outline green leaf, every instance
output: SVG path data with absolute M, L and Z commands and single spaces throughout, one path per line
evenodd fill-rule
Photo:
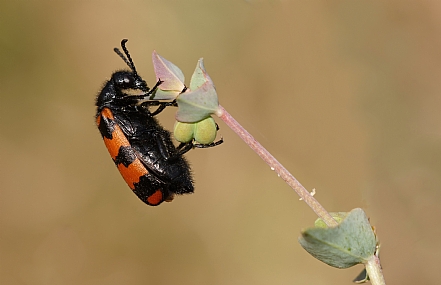
M 201 121 L 207 118 L 212 114 L 216 112 L 219 106 L 217 94 L 213 83 L 205 69 L 202 57 L 198 62 L 195 70 L 192 76 L 189 89 L 185 92 L 181 93 L 184 89 L 184 76 L 182 72 L 177 66 L 160 56 L 154 51 L 152 55 L 154 68 L 157 79 L 164 81 L 159 86 L 155 94 L 149 99 L 160 100 L 171 100 L 176 98 L 178 109 L 176 116 L 177 121 L 187 123 L 193 123 Z M 201 131 L 201 140 L 204 141 L 210 140 Z M 190 136 L 186 133 L 181 139 L 186 139 Z
M 329 228 L 312 228 L 302 231 L 302 235 L 299 239 L 301 246 L 312 255 L 323 262 L 331 266 L 339 268 L 347 268 L 360 263 L 365 263 L 369 257 L 375 253 L 376 243 L 376 238 L 371 226 L 366 215 L 362 209 L 356 208 L 350 212 L 347 216 L 338 226 Z
M 191 123 L 200 121 L 207 118 L 217 110 L 218 106 L 218 97 L 213 85 L 209 82 L 207 82 L 195 90 L 185 92 L 179 95 L 177 99 L 177 103 L 179 108 L 176 115 L 176 119 L 181 122 Z
M 339 225 L 343 220 L 345 218 L 346 218 L 349 213 L 347 212 L 330 212 L 329 214 L 336 220 Z M 328 227 L 324 221 L 320 218 L 319 218 L 314 222 L 315 227 L 320 228 L 326 228 Z
M 200 121 L 207 118 L 217 110 L 219 105 L 218 98 L 213 82 L 207 73 L 204 66 L 202 57 L 198 62 L 190 82 L 190 90 L 180 94 L 177 98 L 177 102 L 179 109 L 176 115 L 176 119 L 181 122 L 191 123 Z
M 154 94 L 154 96 L 152 96 L 148 99 L 151 100 L 174 100 L 180 93 L 181 92 L 175 91 L 170 91 L 161 90 L 159 87 Z
M 192 90 L 195 90 L 203 85 L 208 82 L 209 83 L 214 86 L 213 82 L 206 71 L 204 66 L 203 59 L 204 58 L 200 58 L 198 61 L 196 68 L 194 72 L 190 81 L 190 87 L 188 87 Z
M 366 270 L 366 268 L 365 267 L 361 273 L 360 271 L 360 273 L 353 281 L 354 283 L 359 284 L 365 283 L 370 280 Z

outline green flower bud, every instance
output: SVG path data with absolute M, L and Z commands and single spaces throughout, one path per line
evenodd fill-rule
M 179 121 L 175 122 L 174 131 L 174 136 L 176 140 L 180 142 L 185 143 L 192 141 L 194 137 L 195 123 L 188 123 L 178 122 Z
M 215 140 L 217 132 L 217 126 L 213 118 L 209 117 L 205 119 L 196 123 L 195 122 L 194 133 L 194 140 L 201 144 L 209 144 L 213 142 Z

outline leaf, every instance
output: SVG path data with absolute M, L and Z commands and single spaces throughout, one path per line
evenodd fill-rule
M 217 110 L 219 105 L 218 98 L 213 82 L 207 73 L 204 66 L 202 57 L 198 62 L 190 82 L 190 90 L 179 95 L 177 99 L 177 102 L 179 109 L 176 115 L 176 119 L 181 122 L 191 123 L 200 121 L 207 118 Z
M 374 254 L 376 246 L 376 238 L 371 226 L 366 215 L 362 209 L 356 208 L 350 212 L 347 216 L 338 226 L 329 228 L 311 228 L 303 231 L 299 241 L 303 248 L 316 258 L 331 266 L 339 268 L 347 268 L 360 263 L 365 263 L 369 257 Z
M 161 56 L 156 53 L 156 51 L 153 51 L 152 58 L 154 69 L 156 75 L 156 79 L 163 81 L 159 87 L 153 99 L 173 99 L 177 97 L 185 87 L 184 83 L 185 79 L 184 75 L 180 69 L 175 65 Z
M 211 114 L 215 113 L 219 106 L 217 94 L 213 85 L 209 82 L 207 82 L 195 90 L 185 92 L 179 95 L 177 99 L 177 103 L 179 108 L 176 115 L 176 119 L 181 122 L 191 123 L 200 121 L 204 119 L 209 117 Z
M 354 283 L 359 284 L 365 283 L 370 280 L 368 275 L 367 272 L 366 268 L 365 267 L 361 273 L 360 271 L 360 273 L 353 281 Z
M 213 83 L 205 69 L 202 57 L 198 62 L 195 70 L 192 76 L 189 89 L 185 92 L 181 93 L 185 89 L 184 80 L 184 76 L 181 70 L 175 65 L 159 55 L 154 51 L 152 55 L 154 68 L 157 79 L 164 81 L 159 86 L 155 94 L 149 99 L 160 100 L 171 100 L 176 98 L 178 109 L 176 116 L 177 121 L 187 123 L 194 123 L 210 117 L 210 115 L 216 112 L 219 106 L 217 94 Z
M 181 93 L 177 91 L 169 91 L 161 90 L 158 86 L 158 88 L 154 94 L 154 96 L 152 96 L 148 99 L 151 100 L 173 100 Z
M 203 59 L 204 58 L 200 58 L 198 61 L 196 68 L 194 72 L 190 81 L 190 87 L 189 87 L 191 90 L 195 90 L 203 85 L 208 82 L 212 85 L 214 86 L 213 82 L 206 71 L 204 66 Z
M 347 212 L 330 212 L 329 214 L 336 220 L 339 225 L 343 220 L 345 218 L 346 218 L 349 213 Z M 319 218 L 314 222 L 315 227 L 320 228 L 326 228 L 328 227 L 324 221 L 320 218 Z

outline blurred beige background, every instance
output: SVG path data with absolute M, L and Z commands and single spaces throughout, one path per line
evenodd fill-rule
M 362 266 L 340 271 L 316 261 L 301 248 L 297 241 L 300 230 L 313 224 L 316 215 L 230 130 L 219 121 L 225 144 L 213 149 L 192 151 L 187 156 L 191 162 L 196 182 L 196 193 L 157 207 L 148 207 L 133 195 L 114 166 L 94 124 L 94 100 L 104 81 L 117 69 L 126 68 L 124 63 L 112 50 L 125 37 L 139 73 L 151 84 L 155 83 L 150 54 L 154 50 L 180 67 L 189 79 L 199 57 L 204 57 L 207 70 L 216 84 L 221 104 L 294 174 L 305 187 L 317 189 L 316 197 L 329 211 L 347 211 L 358 206 L 366 210 L 382 242 L 381 256 L 387 284 L 439 284 L 440 243 L 441 133 L 441 1 L 384 1 L 254 1 L 228 0 L 223 1 L 4 1 L 0 6 L 0 186 L 0 284 L 348 284 L 362 270 Z M 159 118 L 168 130 L 173 126 L 173 110 L 166 110 Z

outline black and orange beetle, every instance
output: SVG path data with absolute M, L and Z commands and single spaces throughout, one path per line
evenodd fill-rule
M 175 101 L 169 102 L 147 101 L 161 83 L 159 80 L 151 90 L 145 81 L 139 76 L 129 53 L 125 45 L 128 40 L 122 40 L 121 44 L 124 54 L 115 47 L 115 52 L 122 58 L 129 67 L 130 71 L 118 71 L 113 74 L 110 80 L 106 82 L 96 101 L 97 112 L 96 117 L 96 123 L 106 146 L 115 164 L 126 182 L 136 195 L 145 203 L 152 206 L 158 205 L 165 201 L 171 201 L 175 194 L 193 193 L 194 187 L 189 165 L 183 154 L 195 147 L 205 148 L 219 144 L 202 145 L 192 143 L 182 143 L 176 147 L 171 140 L 170 132 L 161 127 L 154 116 L 168 106 L 176 106 Z M 149 111 L 149 106 L 159 106 L 154 112 Z M 139 94 L 133 95 L 134 91 Z

